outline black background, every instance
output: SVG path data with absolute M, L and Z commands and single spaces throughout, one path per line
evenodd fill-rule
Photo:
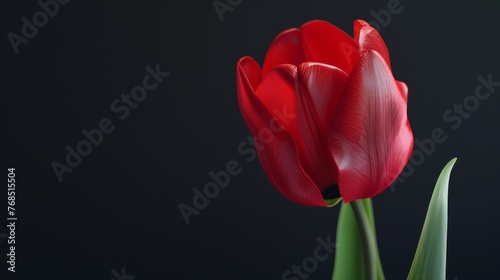
M 3 136 L 4 168 L 15 167 L 17 183 L 16 274 L 6 273 L 7 241 L 0 239 L 0 269 L 11 279 L 112 279 L 112 269 L 120 271 L 122 267 L 137 280 L 148 279 L 280 279 L 283 272 L 312 254 L 318 237 L 334 236 L 339 207 L 328 209 L 303 207 L 286 200 L 270 185 L 257 160 L 247 163 L 236 147 L 250 136 L 238 110 L 235 86 L 235 63 L 241 56 L 250 55 L 262 63 L 267 47 L 279 32 L 314 19 L 325 19 L 352 35 L 352 22 L 358 18 L 374 21 L 373 13 L 386 8 L 389 1 L 244 1 L 220 19 L 211 1 L 72 1 L 67 4 L 26 44 L 21 44 L 16 55 L 7 37 L 8 32 L 21 33 L 21 17 L 31 18 L 40 8 L 35 1 L 3 1 L 1 7 L 1 86 L 6 124 Z M 459 157 L 450 182 L 447 279 L 497 279 L 500 228 L 498 224 L 499 168 L 499 88 L 455 130 L 443 118 L 443 113 L 473 94 L 480 75 L 500 80 L 499 5 L 497 1 L 438 1 L 401 0 L 402 12 L 393 15 L 381 33 L 389 49 L 395 77 L 409 85 L 409 117 L 417 139 L 429 138 L 434 128 L 442 128 L 449 136 L 406 180 L 374 198 L 379 247 L 387 279 L 405 279 L 411 263 L 434 184 L 441 169 L 453 157 Z M 193 188 L 201 189 L 210 179 L 208 172 L 222 170 L 230 159 L 238 161 L 243 170 L 200 214 L 191 216 L 191 223 L 186 225 L 178 209 L 180 203 L 192 204 Z M 117 127 L 60 183 L 51 167 L 53 161 L 64 162 L 66 144 L 73 147 L 84 138 L 80 130 L 97 128 L 100 119 L 111 118 Z M 123 121 L 109 109 L 111 102 L 141 83 L 147 65 L 156 66 L 171 74 Z M 331 279 L 333 255 L 310 275 L 310 279 Z M 7 194 L 6 187 L 0 194 L 2 203 L 1 218 L 5 222 Z M 2 225 L 0 233 L 8 232 Z

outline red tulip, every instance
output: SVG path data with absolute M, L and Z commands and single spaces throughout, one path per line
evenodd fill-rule
M 239 106 L 246 123 L 261 146 L 257 149 L 260 161 L 267 176 L 275 187 L 287 198 L 299 204 L 315 206 L 332 206 L 342 198 L 346 203 L 359 199 L 372 197 L 382 192 L 396 179 L 409 159 L 413 146 L 413 137 L 407 116 L 407 86 L 393 77 L 387 48 L 377 31 L 364 21 L 358 20 L 354 23 L 354 39 L 335 26 L 323 21 L 306 22 L 300 29 L 289 29 L 278 35 L 269 48 L 262 69 L 252 57 L 242 57 L 237 64 L 237 85 Z

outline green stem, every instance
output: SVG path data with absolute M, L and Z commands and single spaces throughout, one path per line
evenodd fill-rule
M 371 198 L 367 198 L 369 199 L 363 199 L 364 206 L 369 219 L 372 235 L 375 241 L 375 250 L 377 262 L 377 279 L 380 280 L 385 280 L 379 254 L 377 240 L 375 228 L 375 225 L 373 212 L 373 207 L 372 203 Z
M 365 275 L 366 280 L 377 280 L 376 254 L 376 244 L 371 230 L 370 223 L 365 210 L 362 200 L 357 200 L 350 203 L 357 221 L 359 231 L 362 243 L 364 255 Z

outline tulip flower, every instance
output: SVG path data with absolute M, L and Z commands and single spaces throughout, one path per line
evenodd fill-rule
M 372 197 L 382 192 L 396 179 L 409 159 L 413 146 L 413 134 L 407 118 L 407 86 L 393 77 L 388 51 L 384 42 L 376 30 L 364 21 L 358 20 L 354 22 L 354 39 L 329 22 L 316 20 L 307 23 L 298 29 L 289 29 L 278 35 L 269 48 L 262 68 L 252 57 L 242 57 L 237 64 L 237 83 L 238 101 L 242 115 L 253 136 L 259 139 L 263 148 L 257 149 L 260 162 L 271 183 L 286 197 L 296 203 L 312 206 L 332 206 L 342 199 L 346 203 L 360 199 Z

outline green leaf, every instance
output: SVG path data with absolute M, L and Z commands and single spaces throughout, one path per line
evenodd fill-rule
M 342 204 L 340 211 L 337 229 L 335 261 L 334 265 L 333 280 L 350 280 L 365 279 L 363 249 L 356 219 L 350 204 Z M 371 199 L 364 199 L 363 201 L 366 212 L 370 222 L 372 233 L 375 234 L 374 217 Z M 384 277 L 378 252 L 377 250 L 377 280 L 384 280 Z
M 448 189 L 450 173 L 456 161 L 455 157 L 443 169 L 438 179 L 431 199 L 419 242 L 411 268 L 407 280 L 419 280 L 423 279 L 430 280 L 444 280 L 446 272 L 447 227 L 448 211 Z
M 331 199 L 326 199 L 324 200 L 328 207 L 332 207 L 338 204 L 342 199 L 341 197 L 337 198 Z

